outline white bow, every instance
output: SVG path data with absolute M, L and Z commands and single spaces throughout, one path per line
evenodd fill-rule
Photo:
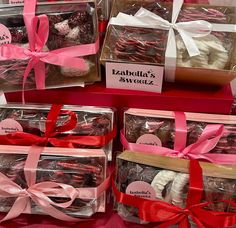
M 171 22 L 168 21 L 155 14 L 144 8 L 140 8 L 138 12 L 134 16 L 120 13 L 115 17 L 111 18 L 109 24 L 113 25 L 128 26 L 159 29 L 169 30 L 167 45 L 165 55 L 165 75 L 168 76 L 169 81 L 174 81 L 175 76 L 176 64 L 176 59 L 177 55 L 175 34 L 174 30 L 177 30 L 181 37 L 185 45 L 190 57 L 195 56 L 201 54 L 193 38 L 196 37 L 203 37 L 211 33 L 212 29 L 212 24 L 206 21 L 202 20 L 193 21 L 187 22 L 176 22 L 180 12 L 183 4 L 183 0 L 173 0 L 173 7 L 172 18 Z

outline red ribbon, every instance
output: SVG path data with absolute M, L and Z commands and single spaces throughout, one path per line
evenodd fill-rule
M 33 145 L 44 146 L 48 144 L 57 147 L 68 147 L 72 148 L 82 146 L 88 146 L 101 147 L 105 145 L 111 141 L 116 135 L 116 128 L 114 127 L 112 131 L 107 134 L 103 136 L 72 136 L 70 135 L 61 137 L 60 134 L 66 132 L 75 128 L 77 123 L 77 118 L 75 113 L 71 111 L 67 110 L 62 110 L 61 112 L 62 105 L 57 104 L 53 104 L 51 108 L 47 117 L 45 135 L 41 137 L 41 136 L 34 135 L 30 133 L 20 132 L 11 133 L 6 135 L 0 135 L 0 144 L 7 145 L 12 145 L 29 146 Z M 64 125 L 56 127 L 56 123 L 60 114 L 69 114 L 69 119 Z
M 185 209 L 175 206 L 159 200 L 149 200 L 126 194 L 119 191 L 116 186 L 114 179 L 112 182 L 113 189 L 117 202 L 121 203 L 126 205 L 135 207 L 139 209 L 139 218 L 144 221 L 149 222 L 154 222 L 158 224 L 154 227 L 167 228 L 178 223 L 180 228 L 191 228 L 189 220 L 190 217 L 200 228 L 221 228 L 228 227 L 232 226 L 236 224 L 236 213 L 218 212 L 207 210 L 206 207 L 215 202 L 207 202 L 201 203 L 202 195 L 203 191 L 202 174 L 202 170 L 197 160 L 190 160 L 190 181 L 189 190 L 187 198 L 187 205 Z M 236 203 L 229 201 L 225 200 L 219 202 L 224 202 L 236 207 Z
M 99 23 L 99 33 L 105 33 L 106 31 L 107 26 L 108 24 L 108 20 L 100 20 Z

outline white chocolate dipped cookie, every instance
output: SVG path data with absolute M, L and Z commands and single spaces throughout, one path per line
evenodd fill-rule
M 89 73 L 90 69 L 93 64 L 90 61 L 86 60 L 85 59 L 86 69 L 87 70 L 82 70 L 79 68 L 78 68 L 64 67 L 66 66 L 60 67 L 61 71 L 61 74 L 66 77 L 78 77 L 83 76 Z
M 228 52 L 223 46 L 222 42 L 215 36 L 211 34 L 208 35 L 204 37 L 201 37 L 193 38 L 200 52 L 200 55 L 190 57 L 188 53 L 184 43 L 180 35 L 176 35 L 177 51 L 177 66 L 182 67 L 195 67 L 213 69 L 224 69 L 229 59 L 229 55 Z
M 54 25 L 55 29 L 59 32 L 60 35 L 67 35 L 71 30 L 68 23 L 68 20 L 64 20 L 64 21 L 57 23 Z
M 189 181 L 189 174 L 179 173 L 178 173 L 173 182 L 172 185 L 170 193 L 172 201 L 172 204 L 176 206 L 183 207 L 184 207 L 183 195 L 184 191 L 183 191 L 186 185 Z
M 156 193 L 156 198 L 163 200 L 170 203 L 171 201 L 170 195 L 168 194 L 165 195 L 165 197 L 163 197 L 163 191 L 166 190 L 166 186 L 171 182 L 173 182 L 173 181 L 177 175 L 177 173 L 173 171 L 165 170 L 161 170 L 154 178 L 151 184 L 151 185 L 154 189 Z

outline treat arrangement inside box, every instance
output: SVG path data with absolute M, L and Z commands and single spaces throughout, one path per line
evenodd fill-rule
M 189 161 L 176 158 L 171 158 L 159 156 L 147 155 L 140 153 L 126 151 L 118 156 L 117 162 L 116 185 L 120 192 L 146 199 L 154 201 L 156 200 L 163 201 L 169 204 L 182 208 L 186 208 L 186 202 L 190 178 L 188 169 Z M 235 171 L 235 167 L 218 166 L 213 164 L 205 163 L 200 163 L 204 173 L 203 182 L 203 192 L 201 202 L 212 202 L 203 209 L 208 211 L 221 212 L 229 212 L 234 213 L 236 209 L 234 204 L 233 206 L 228 202 L 236 202 L 236 196 L 235 192 L 236 188 Z M 139 215 L 140 213 L 136 207 L 128 206 L 120 203 L 116 205 L 117 212 L 125 219 L 129 221 L 142 223 L 145 221 L 140 221 Z M 164 208 L 156 206 L 156 211 L 163 215 L 163 223 L 168 216 L 167 208 L 165 217 L 161 210 Z
M 10 134 L 16 132 L 23 132 L 32 134 L 41 137 L 45 136 L 46 125 L 48 120 L 47 119 L 48 113 L 49 115 L 50 106 L 46 105 L 33 105 L 10 104 L 6 105 L 0 105 L 0 134 L 5 135 Z M 56 138 L 68 136 L 105 136 L 112 132 L 114 125 L 114 110 L 110 108 L 103 108 L 84 106 L 64 106 L 60 115 L 56 123 L 57 127 L 61 126 L 68 122 L 70 118 L 68 111 L 73 111 L 76 115 L 77 122 L 74 129 L 57 134 Z M 81 143 L 74 144 L 75 147 L 84 148 L 99 148 L 103 147 L 109 159 L 113 158 L 112 157 L 112 138 L 104 145 L 97 145 L 96 147 L 96 142 L 92 145 L 82 141 Z M 4 143 L 4 140 L 1 140 L 1 143 Z M 63 114 L 63 110 L 65 111 Z
M 132 143 L 151 144 L 149 145 L 160 146 L 170 148 L 174 148 L 176 129 L 175 124 L 176 120 L 173 112 L 152 110 L 136 109 L 128 109 L 124 114 L 124 135 L 128 142 Z M 233 116 L 221 115 L 217 115 L 194 113 L 186 113 L 187 125 L 187 135 L 186 146 L 197 142 L 207 125 L 211 126 L 223 124 L 224 128 L 223 133 L 215 147 L 210 151 L 211 153 L 226 154 L 236 154 L 236 118 Z
M 105 193 L 104 193 L 96 199 L 89 199 L 89 192 L 86 196 L 86 191 L 88 192 L 101 185 L 106 178 L 106 156 L 103 150 L 91 150 L 64 148 L 43 148 L 36 170 L 36 185 L 47 181 L 69 185 L 80 191 L 85 190 L 84 197 L 75 199 L 71 206 L 65 208 L 61 208 L 61 211 L 73 217 L 89 217 L 97 212 L 104 212 L 105 208 Z M 25 162 L 30 149 L 32 150 L 32 148 L 20 146 L 1 146 L 0 161 L 0 172 L 23 189 L 27 189 L 28 188 L 24 172 Z M 13 205 L 17 197 L 12 196 L 7 198 L 1 197 L 0 202 L 1 200 L 0 212 L 8 212 Z M 68 201 L 67 197 L 59 192 L 54 193 L 51 189 L 47 196 L 56 203 L 64 203 Z M 43 214 L 45 213 L 39 205 L 36 205 L 33 201 L 31 211 L 32 214 Z
M 0 77 L 0 89 L 7 91 L 14 91 L 22 89 L 23 79 L 27 65 L 32 61 L 30 53 L 25 51 L 30 47 L 32 51 L 38 52 L 38 56 L 41 62 L 40 69 L 43 70 L 42 62 L 46 62 L 44 71 L 46 80 L 46 88 L 77 86 L 83 85 L 84 83 L 98 81 L 100 78 L 99 73 L 97 56 L 98 48 L 98 32 L 96 8 L 96 3 L 93 1 L 75 1 L 71 2 L 38 3 L 35 14 L 39 16 L 39 27 L 35 26 L 35 32 L 39 37 L 35 39 L 36 35 L 32 35 L 29 29 L 34 26 L 33 22 L 31 25 L 26 26 L 25 22 L 27 17 L 25 13 L 23 17 L 23 8 L 22 4 L 12 5 L 0 5 L 0 22 L 3 26 L 4 32 L 8 35 L 8 39 L 4 40 L 14 46 L 1 46 Z M 24 83 L 25 89 L 33 89 L 39 86 L 37 81 L 39 73 L 37 69 L 36 75 L 32 70 L 27 76 Z M 48 21 L 43 17 L 38 15 L 47 14 Z M 77 62 L 72 64 L 73 60 Z M 73 49 L 76 53 L 72 53 Z
M 216 6 L 196 4 L 184 4 L 177 15 L 176 25 L 174 28 L 174 36 L 170 38 L 171 29 L 170 22 L 175 15 L 173 17 L 173 6 L 178 13 L 177 0 L 175 5 L 170 3 L 149 1 L 144 2 L 136 0 L 122 1 L 114 1 L 111 18 L 102 52 L 101 59 L 102 63 L 114 62 L 119 63 L 151 65 L 166 66 L 165 79 L 168 81 L 177 81 L 216 85 L 225 85 L 235 77 L 234 69 L 235 65 L 235 37 L 234 30 L 230 31 L 223 25 L 230 24 L 230 28 L 235 22 L 235 7 Z M 176 64 L 171 63 L 170 56 L 175 60 Z M 190 42 L 190 47 L 185 45 Z M 191 36 L 191 42 L 187 36 Z M 191 48 L 196 50 L 190 52 Z M 174 50 L 176 49 L 176 56 Z
M 236 123 L 234 95 L 229 84 L 236 76 L 235 40 L 236 7 L 228 1 L 208 0 L 75 0 L 0 0 L 0 93 L 0 176 L 0 227 L 36 226 L 40 219 L 39 226 L 71 227 L 102 227 L 137 228 L 152 227 L 169 228 L 176 227 L 223 228 L 236 227 Z M 33 104 L 25 104 L 25 93 Z M 106 76 L 106 82 L 95 83 Z M 9 103 L 5 102 L 4 92 L 9 92 L 6 97 Z M 54 89 L 41 92 L 33 90 Z M 23 102 L 15 104 L 21 97 Z

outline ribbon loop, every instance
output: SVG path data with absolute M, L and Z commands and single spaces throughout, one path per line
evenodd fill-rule
M 19 196 L 17 197 L 30 197 L 30 194 L 27 189 L 22 189 L 22 191 L 21 189 L 17 195 Z

